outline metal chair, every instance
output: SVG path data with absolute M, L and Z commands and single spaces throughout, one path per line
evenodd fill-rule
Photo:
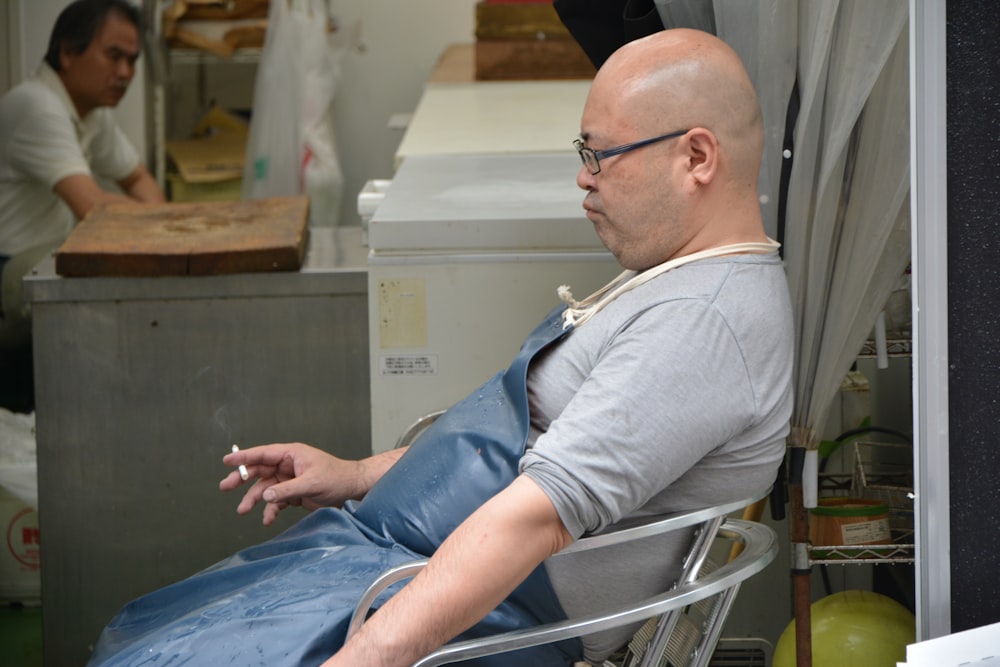
M 439 417 L 444 414 L 445 410 L 438 410 L 427 414 L 415 420 L 399 437 L 394 445 L 394 448 L 400 448 L 407 447 L 413 443 L 420 434 L 425 430 Z
M 674 531 L 694 528 L 694 534 L 678 580 L 671 589 L 594 615 L 478 639 L 448 644 L 415 663 L 414 667 L 431 667 L 553 642 L 648 620 L 623 650 L 601 667 L 707 667 L 736 595 L 742 582 L 765 568 L 777 555 L 777 539 L 773 529 L 756 522 L 728 517 L 760 499 L 754 497 L 697 510 L 652 518 L 649 522 L 622 530 L 580 539 L 551 558 L 558 558 L 566 554 L 612 546 Z M 395 583 L 414 576 L 427 564 L 427 560 L 420 560 L 388 570 L 375 581 L 358 602 L 347 633 L 348 638 L 359 630 L 379 593 Z M 405 446 L 433 421 L 439 412 L 416 421 L 399 440 L 396 446 Z M 729 543 L 725 553 L 729 560 L 717 568 L 709 559 L 710 552 L 719 541 Z

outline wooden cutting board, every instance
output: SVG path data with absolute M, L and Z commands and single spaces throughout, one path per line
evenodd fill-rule
M 56 273 L 63 276 L 144 276 L 211 275 L 254 272 L 294 271 L 302 267 L 308 236 L 308 197 L 298 196 L 245 201 L 150 204 L 122 203 L 97 205 L 76 227 L 55 254 Z

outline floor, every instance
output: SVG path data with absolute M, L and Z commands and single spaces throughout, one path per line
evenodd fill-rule
M 42 632 L 41 607 L 16 606 L 0 606 L 0 663 L 8 667 L 40 667 L 42 663 Z

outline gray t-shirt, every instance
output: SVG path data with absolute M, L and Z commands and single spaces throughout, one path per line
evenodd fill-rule
M 573 538 L 623 527 L 641 517 L 714 505 L 766 492 L 782 459 L 792 406 L 793 336 L 791 310 L 783 267 L 776 253 L 736 255 L 699 261 L 674 269 L 622 295 L 533 363 L 527 378 L 532 420 L 528 451 L 521 460 L 521 471 L 539 484 L 552 501 Z M 668 588 L 678 573 L 684 540 L 658 538 L 658 547 L 599 550 L 550 560 L 546 565 L 559 599 L 571 617 Z M 585 638 L 586 658 L 597 662 L 625 642 L 635 629 L 625 629 Z

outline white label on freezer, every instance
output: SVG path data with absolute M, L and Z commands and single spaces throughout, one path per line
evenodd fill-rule
M 411 355 L 380 355 L 378 370 L 380 376 L 419 376 L 438 375 L 438 354 L 413 354 Z

